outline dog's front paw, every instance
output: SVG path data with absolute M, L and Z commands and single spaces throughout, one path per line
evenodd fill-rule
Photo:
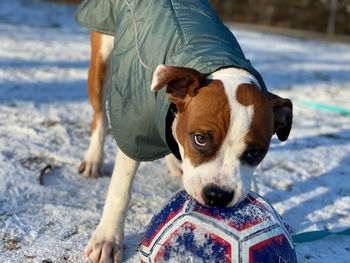
M 94 263 L 120 263 L 122 260 L 122 239 L 118 240 L 115 238 L 106 237 L 106 236 L 102 234 L 95 233 L 90 240 L 84 252 L 86 258 L 90 259 Z
M 96 161 L 84 160 L 80 165 L 78 169 L 78 172 L 87 178 L 94 178 L 99 177 L 103 175 L 103 164 L 102 166 L 103 161 Z

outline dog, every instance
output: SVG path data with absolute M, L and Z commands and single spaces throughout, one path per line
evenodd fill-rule
M 145 1 L 135 1 L 85 0 L 78 9 L 76 17 L 78 22 L 91 30 L 91 57 L 88 78 L 88 93 L 94 112 L 92 127 L 91 143 L 79 170 L 85 177 L 96 177 L 102 175 L 103 159 L 103 145 L 108 125 L 105 107 L 107 92 L 111 127 L 119 148 L 101 220 L 85 249 L 85 256 L 94 262 L 121 262 L 124 223 L 131 195 L 131 184 L 141 161 L 148 161 L 166 156 L 168 166 L 172 174 L 182 179 L 185 190 L 200 203 L 207 206 L 224 207 L 233 206 L 243 198 L 252 183 L 254 170 L 267 153 L 272 135 L 276 134 L 282 142 L 288 138 L 292 124 L 292 101 L 268 92 L 260 75 L 245 58 L 235 38 L 217 17 L 206 0 L 183 1 L 177 0 Z M 178 159 L 182 160 L 181 168 Z

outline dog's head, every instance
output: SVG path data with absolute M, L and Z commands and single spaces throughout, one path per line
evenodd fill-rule
M 292 122 L 292 104 L 290 100 L 281 98 L 271 93 L 261 91 L 252 77 L 243 70 L 231 69 L 222 70 L 207 77 L 194 69 L 170 66 L 159 65 L 154 73 L 151 89 L 156 91 L 166 86 L 169 99 L 176 104 L 178 112 L 173 128 L 174 137 L 178 142 L 183 163 L 183 181 L 185 189 L 191 196 L 204 205 L 225 207 L 234 205 L 244 197 L 246 190 L 250 188 L 250 184 L 254 170 L 263 159 L 267 153 L 272 135 L 276 133 L 281 142 L 288 138 Z

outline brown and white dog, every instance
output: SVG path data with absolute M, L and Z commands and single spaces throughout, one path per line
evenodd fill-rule
M 246 190 L 250 189 L 254 170 L 267 153 L 272 135 L 276 133 L 280 140 L 286 140 L 290 132 L 292 120 L 292 104 L 290 100 L 281 98 L 271 93 L 261 91 L 258 83 L 250 73 L 241 69 L 227 68 L 217 71 L 207 77 L 194 69 L 163 65 L 159 65 L 154 73 L 151 90 L 156 91 L 167 86 L 168 97 L 176 105 L 178 112 L 172 126 L 173 135 L 178 144 L 183 162 L 182 169 L 177 166 L 174 157 L 168 157 L 168 164 L 175 175 L 183 174 L 182 178 L 185 190 L 203 205 L 224 207 L 234 205 L 244 197 Z M 103 213 L 101 220 L 85 250 L 85 256 L 94 262 L 120 262 L 122 257 L 122 248 L 124 223 L 131 195 L 131 184 L 140 163 L 128 157 L 119 150 L 117 154 L 115 166 L 112 176 Z M 79 170 L 86 177 L 95 177 L 102 174 L 103 156 L 103 145 L 107 127 L 107 119 L 105 109 L 105 102 L 110 73 L 109 67 L 111 52 L 113 48 L 113 37 L 91 31 L 91 44 L 92 50 L 88 81 L 88 89 L 89 97 L 95 113 L 92 125 L 91 145 Z

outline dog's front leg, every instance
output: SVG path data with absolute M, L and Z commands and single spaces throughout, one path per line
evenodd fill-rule
M 122 253 L 124 229 L 124 223 L 131 195 L 131 187 L 133 179 L 139 165 L 139 162 L 127 157 L 120 149 L 117 154 L 115 166 L 112 176 L 101 220 L 87 246 L 85 250 L 85 256 L 94 262 L 102 262 L 106 263 L 111 262 L 121 262 L 122 258 Z

